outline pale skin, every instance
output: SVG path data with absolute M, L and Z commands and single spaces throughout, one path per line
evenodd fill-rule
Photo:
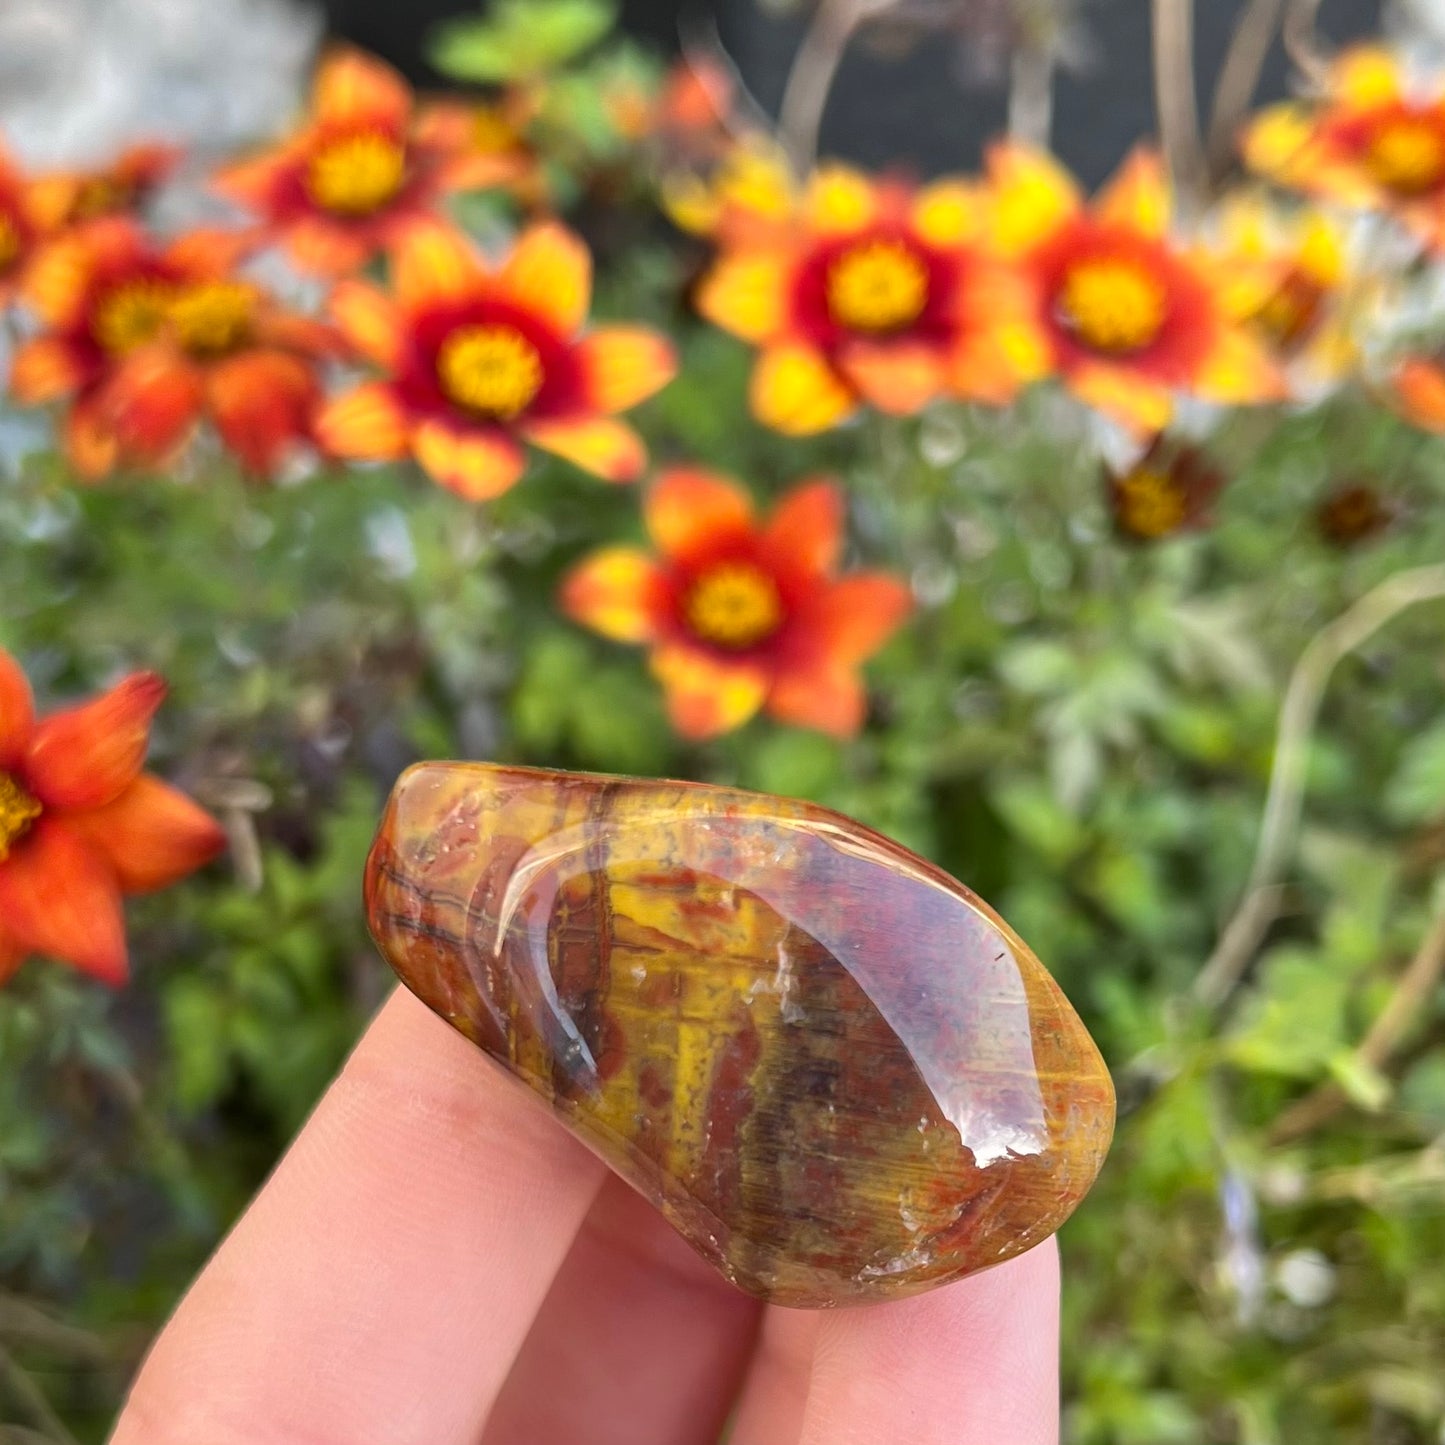
M 647 1445 L 715 1445 L 731 1417 L 730 1445 L 1057 1445 L 1058 1261 L 1053 1241 L 993 1270 L 913 1299 L 818 1313 L 762 1307 L 723 1282 L 655 1214 L 462 1038 L 403 990 L 387 1003 L 275 1173 L 196 1282 L 143 1365 L 111 1445 Z

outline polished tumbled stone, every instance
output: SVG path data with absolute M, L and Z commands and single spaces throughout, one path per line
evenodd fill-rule
M 1111 1139 L 1115 1103 L 1109 1075 L 1079 1018 L 1029 948 L 973 893 L 921 859 L 855 822 L 809 804 L 714 787 L 471 764 L 424 764 L 408 772 L 396 786 L 367 867 L 366 898 L 372 935 L 407 987 L 536 1094 L 734 1284 L 776 1304 L 817 1307 L 909 1294 L 1009 1259 L 1056 1231 L 1093 1183 Z

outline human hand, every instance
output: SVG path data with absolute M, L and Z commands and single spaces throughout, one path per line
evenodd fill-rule
M 723 1282 L 663 1221 L 468 1043 L 403 989 L 386 1004 L 274 1175 L 194 1285 L 143 1366 L 111 1445 L 591 1445 L 714 1445 L 731 1417 L 730 1445 L 1053 1445 L 1057 1440 L 1058 1263 L 1053 1241 L 988 1272 L 917 1298 L 825 1313 L 764 1308 Z

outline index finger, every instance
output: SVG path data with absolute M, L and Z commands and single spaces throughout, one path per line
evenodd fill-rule
M 384 1007 L 264 1190 L 199 1278 L 142 1368 L 111 1445 L 239 1445 L 260 1440 L 304 1440 L 310 1445 L 454 1445 L 476 1440 L 503 1380 L 603 1177 L 603 1167 L 464 1039 L 402 989 Z

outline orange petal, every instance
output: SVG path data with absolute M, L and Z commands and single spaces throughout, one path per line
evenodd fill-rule
M 252 473 L 264 477 L 272 476 L 297 444 L 309 438 L 312 419 L 321 398 L 321 387 L 308 363 L 284 351 L 251 350 L 216 365 L 207 381 L 210 415 L 224 443 Z
M 763 530 L 764 543 L 769 552 L 780 564 L 801 572 L 823 576 L 837 566 L 843 543 L 844 504 L 840 489 L 826 479 L 794 487 L 777 503 Z
M 226 279 L 237 266 L 258 248 L 254 233 L 215 227 L 200 227 L 185 233 L 173 240 L 165 249 L 166 260 L 193 278 Z
M 1166 235 L 1170 222 L 1172 203 L 1167 174 L 1157 153 L 1141 146 L 1132 153 L 1100 193 L 1095 203 L 1095 209 L 1100 219 L 1156 237 Z
M 51 808 L 82 809 L 98 807 L 115 799 L 139 774 L 146 754 L 151 721 L 167 694 L 166 682 L 152 671 L 129 675 L 114 688 L 88 702 L 47 717 L 38 724 L 25 757 L 24 772 L 27 783 L 41 803 Z
M 15 399 L 25 405 L 42 405 L 72 394 L 80 388 L 86 378 L 86 366 L 76 349 L 67 339 L 53 336 L 37 336 L 21 343 L 15 351 L 10 374 L 10 389 Z
M 1065 169 L 1048 154 L 1025 146 L 1004 143 L 990 147 L 987 159 L 989 187 L 989 230 L 994 243 L 1003 254 L 1013 256 L 1034 248 L 1080 210 L 1082 202 L 1078 187 Z
M 802 345 L 786 345 L 769 348 L 760 357 L 750 380 L 749 399 L 754 416 L 764 424 L 787 435 L 807 435 L 825 430 L 849 416 L 856 407 L 856 394 L 842 382 L 820 353 Z
M 1401 413 L 1416 426 L 1431 432 L 1445 432 L 1445 368 L 1423 357 L 1411 357 L 1402 362 L 1395 372 L 1394 385 L 1397 402 Z
M 314 430 L 319 445 L 331 456 L 359 460 L 396 460 L 408 454 L 410 429 L 407 414 L 390 386 L 377 382 L 362 385 L 326 404 L 315 419 Z
M 944 380 L 943 360 L 936 348 L 922 343 L 899 342 L 882 344 L 855 340 L 839 354 L 838 367 L 859 394 L 879 411 L 894 415 L 910 415 L 918 412 L 939 394 Z
M 295 165 L 304 154 L 304 143 L 294 142 L 266 151 L 262 154 L 229 164 L 218 170 L 210 179 L 210 188 L 219 195 L 246 209 L 264 213 L 268 211 L 283 175 Z
M 106 387 L 101 407 L 123 455 L 146 464 L 161 464 L 183 445 L 200 416 L 205 400 L 203 380 L 199 370 L 166 346 L 157 346 L 130 355 Z
M 409 115 L 412 103 L 411 91 L 401 76 L 389 66 L 375 57 L 356 50 L 346 49 L 333 52 L 322 61 L 314 79 L 312 103 L 318 119 L 330 122 L 370 121 L 379 124 L 402 125 Z
M 0 647 L 0 771 L 13 771 L 19 764 L 32 736 L 34 725 L 33 697 L 27 678 L 17 662 L 8 652 Z
M 225 847 L 227 837 L 219 824 L 187 796 L 150 775 L 142 773 L 111 803 L 96 809 L 70 814 L 65 819 L 67 828 L 89 843 L 111 866 L 124 893 L 144 893 L 167 887 L 213 860 Z
M 563 335 L 571 335 L 580 327 L 589 310 L 591 290 L 591 258 L 585 243 L 558 223 L 549 222 L 535 225 L 523 232 L 499 273 L 498 281 L 517 303 L 543 317 Z
M 702 316 L 725 331 L 754 343 L 766 342 L 779 335 L 784 326 L 787 312 L 787 286 L 792 271 L 786 257 L 776 251 L 727 253 L 718 259 L 703 279 L 697 293 L 696 306 Z
M 862 725 L 866 711 L 866 696 L 859 678 L 847 667 L 821 667 L 804 671 L 787 671 L 776 679 L 768 695 L 766 708 L 769 715 L 791 725 L 816 729 L 841 738 L 854 735 Z
M 844 578 L 829 586 L 816 601 L 808 619 L 816 633 L 820 646 L 832 664 L 854 664 L 868 658 L 884 644 L 913 610 L 914 603 L 911 591 L 902 580 L 883 573 L 857 573 Z
M 377 248 L 371 239 L 321 217 L 308 217 L 290 226 L 284 232 L 284 247 L 297 268 L 310 274 L 328 279 L 350 275 L 372 260 Z
M 944 384 L 952 394 L 962 399 L 1004 405 L 1011 401 L 1023 385 L 1047 375 L 1053 365 L 1053 347 L 1041 326 L 1031 320 L 1016 320 L 968 331 L 961 335 L 945 361 Z
M 511 437 L 496 428 L 483 430 L 456 426 L 444 421 L 429 420 L 417 427 L 413 440 L 413 450 L 419 465 L 441 485 L 470 501 L 484 501 L 497 497 L 512 487 L 524 473 L 526 462 L 524 451 Z
M 127 955 L 119 885 L 107 863 L 59 818 L 43 815 L 0 867 L 0 915 L 10 947 L 23 956 L 34 953 L 61 959 L 105 983 L 119 985 L 127 977 Z
M 413 221 L 402 233 L 391 251 L 391 273 L 392 287 L 401 310 L 411 313 L 438 304 L 474 296 L 482 286 L 485 274 L 481 260 L 467 238 L 454 227 L 435 218 Z
M 565 575 L 559 591 L 559 602 L 566 615 L 617 642 L 640 643 L 652 641 L 656 631 L 656 620 L 663 603 L 660 571 L 651 556 L 637 548 L 617 546 L 599 549 L 583 559 Z
M 103 415 L 97 399 L 88 397 L 77 402 L 66 419 L 63 435 L 64 450 L 67 462 L 81 479 L 94 482 L 108 475 L 117 465 L 119 448 L 114 434 Z
M 522 430 L 532 443 L 609 482 L 622 483 L 636 481 L 647 465 L 647 453 L 640 437 L 628 426 L 612 418 L 598 417 L 586 419 L 528 423 Z
M 729 537 L 751 534 L 753 527 L 753 507 L 749 495 L 734 482 L 718 474 L 700 468 L 678 467 L 665 471 L 647 493 L 643 505 L 646 529 L 661 553 L 672 560 L 684 560 Z
M 1071 368 L 1067 376 L 1067 385 L 1082 400 L 1113 418 L 1140 437 L 1153 436 L 1162 431 L 1173 415 L 1174 403 L 1169 388 L 1145 379 L 1130 369 L 1091 362 Z
M 663 687 L 672 724 L 684 738 L 702 740 L 732 730 L 749 720 L 760 709 L 768 690 L 767 672 L 754 663 L 724 661 L 682 644 L 671 644 L 655 649 L 650 659 L 651 669 Z
M 97 266 L 124 265 L 125 259 L 140 254 L 145 244 L 135 224 L 127 219 L 113 218 L 93 223 L 82 232 L 63 237 L 43 249 L 27 270 L 22 287 L 25 299 L 49 328 L 67 331 L 83 322 L 90 280 Z
M 328 304 L 330 313 L 345 338 L 361 356 L 388 370 L 394 370 L 400 362 L 403 344 L 401 318 L 392 299 L 368 283 L 344 280 L 333 289 Z
M 672 379 L 677 369 L 676 353 L 670 342 L 656 331 L 640 326 L 609 326 L 595 329 L 578 343 L 575 354 L 582 371 L 583 385 L 588 404 L 599 411 L 610 413 L 628 409 L 658 391 Z

